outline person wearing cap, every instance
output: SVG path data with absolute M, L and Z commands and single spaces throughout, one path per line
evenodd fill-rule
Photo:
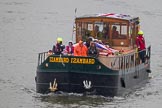
M 65 47 L 62 43 L 62 38 L 58 37 L 57 40 L 56 46 L 55 44 L 53 47 L 53 52 L 55 55 L 59 55 L 63 53 L 62 52 Z
M 65 49 L 66 49 L 67 54 L 69 55 L 73 55 L 74 51 L 74 47 L 72 41 L 69 41 L 68 44 Z
M 138 50 L 140 59 L 142 60 L 142 63 L 146 62 L 145 61 L 145 56 L 146 52 L 145 48 L 146 50 L 145 40 L 143 36 L 143 31 L 141 30 L 139 31 L 138 32 L 138 36 L 136 38 L 136 46 Z
M 87 50 L 88 50 L 86 46 L 86 45 L 83 44 L 83 41 L 80 40 L 78 44 L 75 45 L 74 50 L 74 56 L 87 56 Z

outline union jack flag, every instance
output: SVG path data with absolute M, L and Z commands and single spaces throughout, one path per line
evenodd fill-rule
M 103 14 L 99 14 L 96 16 L 106 17 L 119 18 L 125 18 L 130 17 L 130 15 L 120 14 L 110 13 L 107 13 Z

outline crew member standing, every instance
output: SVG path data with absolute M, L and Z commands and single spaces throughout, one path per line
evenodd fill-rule
M 98 51 L 96 47 L 95 41 L 94 43 L 93 40 L 90 44 L 90 47 L 88 49 L 88 56 L 97 57 L 98 57 L 99 52 Z
M 65 47 L 62 43 L 62 38 L 58 37 L 60 38 L 57 38 L 57 42 L 56 45 L 53 46 L 53 53 L 57 55 L 63 54 L 62 53 L 62 52 Z
M 145 61 L 146 48 L 145 44 L 145 40 L 143 36 L 143 31 L 140 30 L 138 33 L 138 36 L 136 38 L 136 45 L 138 49 L 140 60 L 141 58 L 143 64 Z
M 68 46 L 66 46 L 66 51 L 68 55 L 73 55 L 74 51 L 74 47 L 72 42 L 71 40 L 68 44 Z
M 86 46 L 86 45 L 83 44 L 83 40 L 82 42 L 81 39 L 77 45 L 75 45 L 74 50 L 74 56 L 87 56 L 87 52 L 88 50 Z

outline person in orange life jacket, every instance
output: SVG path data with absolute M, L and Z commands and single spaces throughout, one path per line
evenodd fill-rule
M 98 57 L 99 52 L 98 51 L 96 47 L 95 42 L 92 41 L 90 44 L 90 47 L 88 49 L 88 56 L 97 57 Z
M 86 46 L 86 45 L 83 44 L 83 41 L 80 40 L 78 44 L 75 45 L 74 50 L 74 56 L 87 56 L 87 50 L 88 50 Z
M 67 54 L 73 55 L 74 51 L 74 47 L 72 42 L 71 41 L 67 44 L 69 45 L 65 47 L 67 48 L 65 48 L 67 52 Z
M 142 60 L 142 63 L 146 62 L 145 61 L 146 49 L 145 51 L 146 47 L 145 44 L 145 40 L 143 36 L 143 31 L 140 30 L 138 33 L 138 36 L 136 38 L 136 45 L 138 49 L 140 59 Z
M 62 54 L 62 50 L 63 51 L 65 47 L 62 43 L 62 38 L 57 38 L 57 42 L 56 45 L 53 46 L 53 53 L 57 55 L 58 55 Z

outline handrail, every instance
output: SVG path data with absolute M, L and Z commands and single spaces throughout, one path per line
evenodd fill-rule
M 47 57 L 48 52 L 41 52 L 43 53 L 39 53 L 38 56 L 38 66 L 42 64 L 45 60 Z
M 142 52 L 146 51 L 145 55 L 145 59 L 147 59 L 147 61 L 150 61 L 151 50 L 151 46 L 149 46 L 149 47 L 141 51 L 132 53 L 130 54 L 128 54 L 122 57 L 123 56 L 119 57 L 125 60 L 123 62 L 122 64 L 120 60 L 119 67 L 119 69 L 130 69 L 130 68 L 138 65 L 142 62 L 140 62 L 140 58 L 138 54 L 141 52 Z
M 134 67 L 140 64 L 140 59 L 138 55 L 139 52 L 146 51 L 145 58 L 146 60 L 147 58 L 147 62 L 150 62 L 151 50 L 151 46 L 149 46 L 149 47 L 143 50 L 138 52 L 134 52 L 127 54 L 123 55 L 123 54 L 113 57 L 100 57 L 99 61 L 101 62 L 108 67 L 115 70 L 128 70 L 132 67 Z M 48 52 L 41 52 L 43 53 L 39 53 L 38 56 L 38 66 L 42 64 L 46 59 L 48 56 Z M 107 62 L 108 61 L 110 62 Z
M 100 57 L 99 60 L 106 66 L 112 69 L 117 70 L 123 70 L 121 69 L 125 70 L 128 70 L 132 67 L 134 67 L 140 64 L 140 60 L 139 55 L 140 52 L 144 52 L 144 51 L 146 52 L 145 57 L 146 60 L 147 58 L 147 62 L 150 61 L 151 50 L 151 46 L 149 46 L 149 47 L 143 50 L 138 52 L 134 52 L 126 54 L 123 55 L 123 54 L 117 56 L 111 57 Z

